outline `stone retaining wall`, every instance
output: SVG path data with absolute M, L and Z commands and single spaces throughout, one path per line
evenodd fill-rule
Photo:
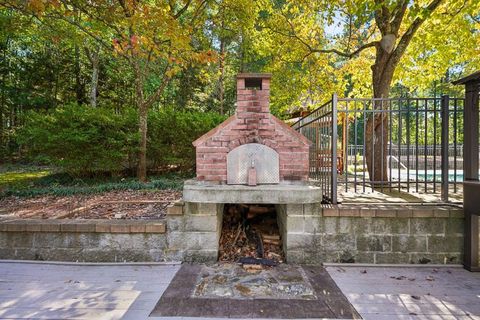
M 361 263 L 453 263 L 458 264 L 462 262 L 464 225 L 463 209 L 452 206 L 436 206 L 380 205 L 363 207 L 342 205 L 331 207 L 315 204 L 276 204 L 278 220 L 287 262 L 294 263 L 354 262 Z M 16 259 L 103 262 L 144 261 L 217 261 L 224 204 L 184 202 L 179 200 L 167 209 L 167 219 L 154 221 L 116 220 L 0 220 L 0 259 Z
M 18 220 L 0 221 L 0 259 L 44 260 L 101 262 L 146 261 L 163 261 L 174 260 L 167 249 L 167 244 L 165 222 L 161 220 L 155 221 L 140 221 L 124 220 L 120 221 L 102 220 Z
M 457 264 L 462 263 L 464 222 L 462 209 L 457 207 L 439 206 L 424 206 L 408 207 L 408 205 L 366 207 L 361 209 L 357 206 L 341 206 L 329 207 L 318 205 L 278 205 L 277 210 L 283 231 L 283 243 L 286 250 L 287 261 L 293 263 L 352 262 L 363 263 L 434 263 L 438 264 L 451 263 Z

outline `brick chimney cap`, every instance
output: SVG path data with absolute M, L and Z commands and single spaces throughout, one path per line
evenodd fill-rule
M 237 74 L 237 79 L 255 78 L 271 79 L 272 78 L 272 74 L 270 73 L 241 73 Z

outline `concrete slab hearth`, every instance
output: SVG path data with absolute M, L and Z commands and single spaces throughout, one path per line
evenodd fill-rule
M 324 268 L 320 266 L 303 266 L 283 265 L 270 270 L 265 270 L 257 277 L 256 282 L 252 282 L 248 273 L 238 272 L 237 276 L 233 276 L 242 284 L 237 283 L 236 289 L 242 288 L 244 294 L 249 297 L 229 296 L 196 296 L 199 286 L 207 286 L 212 285 L 218 288 L 218 282 L 227 281 L 222 273 L 225 269 L 215 264 L 208 270 L 218 275 L 212 277 L 213 283 L 202 285 L 205 270 L 204 266 L 196 264 L 183 264 L 150 315 L 150 317 L 198 317 L 202 319 L 213 317 L 220 318 L 305 319 L 309 318 L 338 319 L 362 319 L 338 288 Z M 281 278 L 284 286 L 280 286 L 286 295 L 283 299 L 274 295 L 267 297 L 258 293 L 259 287 L 267 285 L 266 282 L 279 280 Z M 292 292 L 297 289 L 299 282 L 309 286 L 314 294 L 314 298 L 310 297 L 295 296 Z M 302 274 L 301 279 L 294 280 L 299 270 Z M 240 266 L 232 266 L 232 271 Z M 271 277 L 275 272 L 275 277 Z
M 264 185 L 252 186 L 236 185 L 216 184 L 194 180 L 189 180 L 184 183 L 183 198 L 184 202 L 219 203 L 244 203 L 267 204 L 295 204 L 316 203 L 321 197 L 321 188 L 307 183 L 300 183 L 296 184 L 290 183 L 283 183 L 272 185 Z

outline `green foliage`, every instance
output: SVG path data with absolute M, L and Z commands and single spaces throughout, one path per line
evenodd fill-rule
M 58 173 L 41 176 L 37 174 L 44 171 L 35 168 L 29 171 L 23 171 L 22 183 L 17 183 L 10 180 L 8 184 L 0 185 L 0 199 L 8 196 L 25 197 L 32 197 L 44 195 L 65 196 L 83 194 L 93 194 L 123 190 L 182 190 L 184 179 L 191 178 L 191 174 L 167 174 L 152 177 L 150 181 L 146 183 L 142 183 L 133 178 L 118 178 L 99 177 L 83 178 L 73 177 L 65 173 Z M 11 176 L 18 171 L 0 173 L 0 179 L 5 176 Z
M 27 160 L 56 165 L 79 177 L 104 171 L 116 174 L 137 164 L 139 119 L 136 109 L 143 103 L 149 109 L 147 158 L 150 169 L 194 168 L 194 152 L 191 142 L 224 119 L 215 113 L 202 113 L 208 111 L 230 114 L 235 110 L 236 74 L 240 72 L 272 72 L 271 109 L 276 116 L 287 118 L 325 102 L 333 92 L 349 97 L 370 97 L 372 93 L 372 69 L 379 46 L 364 46 L 382 40 L 382 28 L 394 22 L 386 16 L 400 14 L 401 21 L 396 46 L 416 18 L 427 18 L 408 45 L 393 76 L 391 96 L 426 96 L 446 94 L 461 96 L 462 86 L 452 86 L 450 81 L 480 68 L 480 15 L 480 2 L 475 0 L 445 0 L 433 13 L 425 9 L 433 0 L 421 0 L 413 2 L 360 0 L 338 1 L 263 0 L 259 1 L 236 0 L 159 2 L 128 2 L 124 9 L 116 2 L 101 0 L 95 6 L 83 1 L 63 1 L 60 7 L 56 1 L 28 1 L 6 0 L 0 11 L 0 161 Z M 89 103 L 92 88 L 96 89 L 98 110 L 80 106 Z M 98 61 L 95 65 L 89 52 L 98 52 Z M 408 3 L 405 14 L 401 16 L 400 3 Z M 361 48 L 365 48 L 348 57 L 337 52 L 352 53 Z M 363 132 L 356 140 L 363 141 Z
M 127 110 L 120 114 L 116 114 L 110 110 L 101 108 L 95 109 L 88 107 L 71 104 L 48 112 L 28 112 L 25 116 L 25 125 L 18 131 L 18 142 L 30 159 L 58 166 L 70 173 L 75 175 L 86 174 L 91 174 L 98 171 L 119 172 L 128 167 L 129 156 L 134 153 L 137 140 L 136 127 L 133 121 L 135 114 L 132 110 Z
M 136 165 L 138 130 L 136 124 L 138 118 L 137 113 L 134 109 L 126 109 L 122 112 L 118 113 L 106 108 L 94 108 L 72 104 L 47 112 L 37 112 L 31 111 L 25 114 L 24 125 L 18 131 L 17 140 L 28 160 L 57 166 L 69 174 L 76 176 L 84 176 L 106 172 L 116 175 L 128 169 L 132 169 Z M 195 152 L 191 142 L 223 121 L 226 117 L 210 112 L 177 112 L 170 108 L 157 110 L 153 110 L 149 112 L 148 161 L 150 169 L 158 170 L 173 169 L 193 170 L 195 163 Z
M 191 112 L 193 111 L 178 112 L 171 108 L 167 108 L 159 111 L 151 111 L 149 115 L 149 125 L 147 151 L 147 156 L 152 167 L 155 168 L 177 167 L 184 170 L 193 170 L 195 163 L 195 150 L 192 143 L 196 139 L 225 120 L 226 117 L 213 112 Z

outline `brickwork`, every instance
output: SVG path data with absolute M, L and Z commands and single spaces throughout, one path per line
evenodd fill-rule
M 196 165 L 197 179 L 203 181 L 226 182 L 227 178 L 227 153 L 241 145 L 249 143 L 258 143 L 263 144 L 273 149 L 279 154 L 280 180 L 307 180 L 309 167 L 309 147 L 310 143 L 306 138 L 272 115 L 269 109 L 270 83 L 270 75 L 258 75 L 261 79 L 261 88 L 251 89 L 245 87 L 245 81 L 250 75 L 238 75 L 237 80 L 237 109 L 235 114 L 220 125 L 198 139 L 193 143 L 196 148 Z

